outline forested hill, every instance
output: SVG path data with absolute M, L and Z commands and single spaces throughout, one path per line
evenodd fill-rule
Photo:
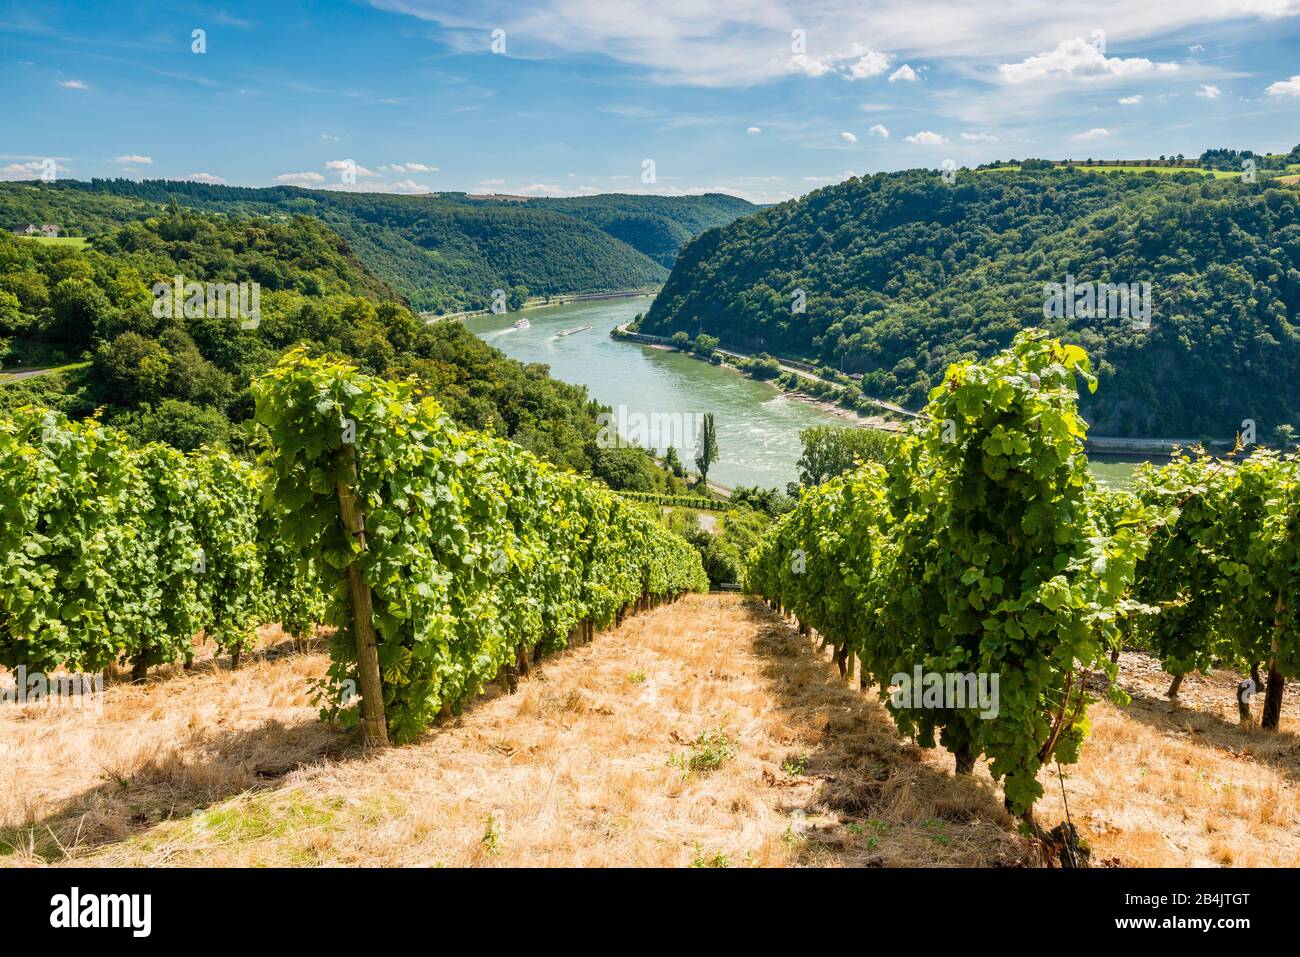
M 1256 420 L 1261 437 L 1280 424 L 1300 422 L 1300 198 L 1294 190 L 1188 173 L 1104 173 L 1075 169 L 960 171 L 950 186 L 934 171 L 910 171 L 852 179 L 708 231 L 686 246 L 640 329 L 656 334 L 709 332 L 734 347 L 809 359 L 863 374 L 862 391 L 918 407 L 949 364 L 963 357 L 991 355 L 1027 326 L 1045 326 L 1088 349 L 1101 380 L 1085 409 L 1098 435 L 1230 436 L 1246 417 Z M 1138 329 L 1131 318 L 1044 317 L 1045 284 L 1068 281 L 1151 283 L 1151 329 Z M 802 313 L 791 308 L 800 288 L 807 297 Z
M 448 312 L 488 306 L 494 289 L 525 288 L 529 296 L 602 292 L 659 285 L 681 245 L 704 228 L 725 223 L 753 209 L 746 201 L 714 195 L 697 197 L 601 196 L 578 199 L 513 201 L 470 198 L 464 194 L 401 195 L 301 189 L 294 187 L 246 188 L 166 181 L 95 180 L 89 183 L 68 180 L 52 184 L 0 184 L 0 226 L 47 221 L 72 226 L 81 233 L 101 231 L 105 223 L 144 218 L 174 199 L 183 206 L 234 214 L 284 217 L 301 214 L 317 217 L 343 236 L 368 267 L 421 310 Z
M 554 210 L 588 222 L 619 239 L 666 267 L 671 267 L 682 247 L 695 236 L 707 229 L 726 224 L 755 211 L 757 207 L 745 200 L 725 194 L 714 193 L 697 196 L 673 197 L 621 194 L 607 194 L 569 198 L 540 198 L 527 201 L 528 206 Z
M 461 323 L 427 323 L 412 314 L 386 283 L 369 272 L 337 234 L 312 217 L 297 216 L 285 221 L 219 216 L 171 205 L 158 215 L 94 237 L 83 247 L 0 234 L 0 366 L 55 367 L 55 372 L 0 383 L 0 411 L 36 403 L 79 418 L 95 414 L 140 442 L 163 441 L 186 451 L 210 442 L 242 449 L 250 439 L 251 380 L 272 366 L 285 349 L 304 343 L 311 352 L 346 356 L 363 371 L 393 379 L 415 378 L 459 425 L 508 438 L 560 466 L 595 475 L 617 488 L 665 491 L 666 476 L 646 454 L 634 449 L 601 449 L 596 446 L 598 407 L 584 388 L 550 379 L 545 366 L 520 364 L 492 348 Z M 258 284 L 260 310 L 255 324 L 224 310 L 155 308 L 152 284 L 177 277 L 200 283 Z

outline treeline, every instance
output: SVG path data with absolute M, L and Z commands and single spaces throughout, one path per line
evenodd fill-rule
M 1248 149 L 1220 148 L 1206 150 L 1199 158 L 1200 165 L 1206 168 L 1236 172 L 1242 172 L 1245 160 L 1255 160 L 1257 171 L 1273 171 L 1284 172 L 1293 171 L 1292 167 L 1300 165 L 1300 144 L 1286 154 L 1260 154 Z
M 688 245 L 638 329 L 658 336 L 709 334 L 727 347 L 792 356 L 861 375 L 860 391 L 919 409 L 950 363 L 994 355 L 1025 327 L 1043 326 L 1088 348 L 1104 388 L 1082 408 L 1098 434 L 1224 437 L 1252 418 L 1263 432 L 1300 421 L 1300 335 L 1296 332 L 1300 302 L 1300 198 L 1294 191 L 1191 173 L 1097 176 L 1070 169 L 959 172 L 951 185 L 929 170 L 854 178 L 704 233 Z M 1065 282 L 1150 283 L 1150 328 L 1141 328 L 1132 314 L 1044 316 L 1047 284 Z

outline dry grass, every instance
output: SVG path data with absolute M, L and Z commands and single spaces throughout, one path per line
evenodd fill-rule
M 958 780 L 947 752 L 925 752 L 900 739 L 879 702 L 848 687 L 824 655 L 760 605 L 733 595 L 694 596 L 631 619 L 593 642 L 541 663 L 511 697 L 491 692 L 460 717 L 405 747 L 364 754 L 317 719 L 305 689 L 328 663 L 318 647 L 297 652 L 273 629 L 256 657 L 237 672 L 209 659 L 190 672 L 110 688 L 102 716 L 55 713 L 33 707 L 0 710 L 0 753 L 12 773 L 0 783 L 0 864 L 269 865 L 852 866 L 1032 865 L 1035 849 L 1017 834 L 986 771 Z M 1098 705 L 1094 735 L 1067 781 L 1072 816 L 1100 856 L 1132 864 L 1296 863 L 1296 757 L 1295 724 L 1281 736 L 1242 731 L 1211 715 L 1162 715 L 1169 706 L 1139 698 L 1127 712 Z M 1040 820 L 1060 821 L 1059 786 L 1046 775 Z M 1210 721 L 1200 733 L 1178 725 Z
M 1163 697 L 1171 679 L 1147 656 L 1126 653 L 1121 662 L 1121 686 L 1134 698 L 1123 709 L 1103 701 L 1089 710 L 1093 728 L 1077 766 L 1065 769 L 1066 794 L 1074 823 L 1093 845 L 1094 859 L 1130 866 L 1296 866 L 1300 864 L 1300 704 L 1294 684 L 1288 688 L 1278 733 L 1238 724 L 1235 691 L 1238 675 L 1228 672 L 1186 678 L 1177 704 Z M 1053 771 L 1041 776 L 1047 793 L 1036 809 L 1041 819 L 1062 820 L 1061 786 Z M 1256 722 L 1262 705 L 1262 694 L 1253 702 Z

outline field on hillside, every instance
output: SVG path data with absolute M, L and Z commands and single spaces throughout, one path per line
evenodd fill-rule
M 1142 166 L 1123 166 L 1097 165 L 1087 166 L 1074 164 L 1074 168 L 1086 171 L 1136 173 L 1154 172 L 1163 175 L 1172 175 L 1176 173 L 1186 172 L 1197 173 L 1219 179 L 1240 179 L 1242 173 L 1187 166 L 1162 166 L 1158 165 Z M 1063 168 L 1066 164 L 1057 164 L 1057 168 Z
M 925 751 L 900 738 L 881 704 L 840 678 L 830 659 L 763 604 L 737 595 L 694 595 L 634 617 L 589 643 L 542 661 L 509 697 L 493 688 L 461 717 L 446 722 L 404 747 L 363 754 L 345 734 L 318 721 L 306 688 L 329 664 L 320 640 L 299 646 L 275 628 L 263 629 L 260 646 L 236 672 L 205 648 L 191 671 L 161 669 L 145 683 L 110 685 L 100 714 L 10 705 L 0 706 L 0 751 L 10 772 L 0 786 L 0 863 L 11 865 L 274 865 L 1027 866 L 1040 862 L 1036 847 L 1017 832 L 985 767 L 959 780 L 947 751 Z M 1063 780 L 1071 818 L 1092 845 L 1094 862 L 1112 865 L 1294 865 L 1300 858 L 1300 728 L 1294 687 L 1278 735 L 1236 725 L 1232 674 L 1187 678 L 1178 707 L 1161 697 L 1168 678 L 1144 655 L 1124 654 L 1120 682 L 1135 698 L 1130 706 L 1094 705 L 1092 735 Z M 1049 826 L 1065 818 L 1054 768 L 1045 770 L 1038 819 Z
M 87 243 L 87 239 L 83 237 L 64 236 L 56 237 L 34 236 L 24 236 L 23 238 L 49 245 L 62 245 L 77 248 L 84 247 Z

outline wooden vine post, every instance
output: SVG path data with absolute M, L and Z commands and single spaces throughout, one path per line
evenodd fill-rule
M 1276 731 L 1279 727 L 1285 680 L 1276 665 L 1279 651 L 1279 639 L 1282 623 L 1282 615 L 1285 606 L 1283 597 L 1280 593 L 1276 601 L 1273 632 L 1271 638 L 1266 689 L 1260 724 L 1261 728 Z
M 361 688 L 361 727 L 363 743 L 367 746 L 383 747 L 389 744 L 377 647 L 377 637 L 373 622 L 373 603 L 371 589 L 363 580 L 359 559 L 355 557 L 347 566 L 347 577 L 352 608 L 359 680 Z M 345 480 L 337 483 L 340 518 L 349 535 L 357 542 L 360 552 L 366 552 L 364 517 L 358 505 L 355 493 L 357 474 L 354 445 L 344 444 L 341 455 Z

